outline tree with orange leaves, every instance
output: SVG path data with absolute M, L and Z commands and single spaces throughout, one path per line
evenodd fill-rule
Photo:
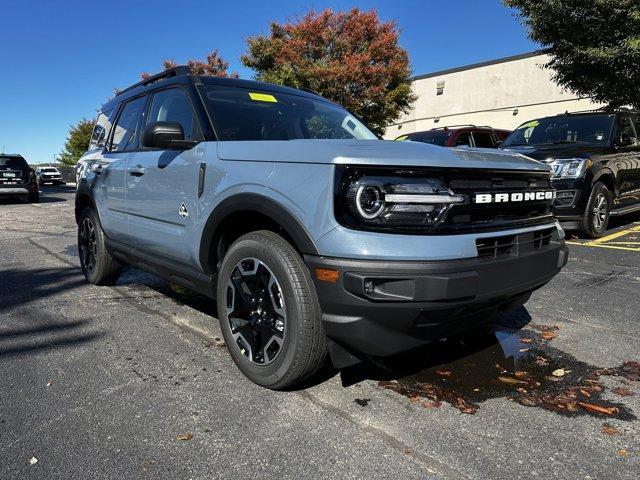
M 205 75 L 223 77 L 238 78 L 238 74 L 235 72 L 228 72 L 229 63 L 220 57 L 217 50 L 213 50 L 206 58 L 206 61 L 196 60 L 189 60 L 187 63 L 193 74 L 200 75 Z M 178 65 L 174 60 L 163 60 L 163 69 L 166 70 L 176 67 Z M 153 75 L 145 72 L 140 75 L 143 81 Z
M 247 38 L 248 52 L 240 57 L 244 65 L 255 70 L 257 80 L 312 90 L 342 105 L 359 117 L 377 134 L 382 135 L 386 127 L 403 113 L 407 113 L 416 98 L 411 90 L 410 77 L 411 71 L 407 51 L 398 45 L 399 31 L 394 21 L 382 22 L 375 10 L 365 11 L 355 8 L 347 12 L 337 12 L 327 9 L 321 12 L 311 11 L 295 22 L 283 24 L 271 23 L 269 35 L 258 35 Z

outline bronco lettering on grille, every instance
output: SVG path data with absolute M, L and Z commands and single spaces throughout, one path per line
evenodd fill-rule
M 534 201 L 555 200 L 555 190 L 550 191 L 519 192 L 503 193 L 491 193 L 475 194 L 475 204 L 499 203 L 520 202 Z

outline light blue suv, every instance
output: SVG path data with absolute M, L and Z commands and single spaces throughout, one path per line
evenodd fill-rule
M 252 81 L 191 75 L 186 67 L 178 67 L 131 86 L 102 107 L 94 129 L 90 149 L 80 161 L 76 209 L 80 261 L 87 280 L 100 286 L 116 282 L 122 265 L 133 265 L 217 299 L 218 316 L 229 352 L 242 372 L 257 384 L 276 389 L 303 383 L 321 368 L 329 356 L 338 369 L 366 358 L 393 355 L 457 333 L 481 327 L 504 312 L 526 302 L 532 292 L 550 280 L 568 261 L 563 233 L 551 212 L 553 200 L 549 167 L 516 154 L 488 150 L 448 149 L 420 143 L 381 141 L 345 109 L 313 93 Z

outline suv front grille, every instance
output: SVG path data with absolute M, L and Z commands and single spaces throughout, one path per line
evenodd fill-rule
M 548 200 L 535 201 L 477 204 L 470 202 L 453 206 L 440 230 L 451 232 L 470 232 L 501 229 L 537 225 L 549 222 L 552 218 L 552 201 Z M 448 185 L 454 193 L 467 195 L 470 200 L 477 194 L 490 193 L 513 193 L 551 190 L 550 174 L 543 172 L 487 172 L 475 171 L 471 172 L 457 171 L 448 179 Z

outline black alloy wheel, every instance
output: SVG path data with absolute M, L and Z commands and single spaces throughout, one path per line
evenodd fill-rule
M 282 349 L 285 337 L 286 311 L 281 287 L 276 277 L 264 263 L 255 258 L 244 258 L 237 263 L 231 272 L 227 287 L 226 307 L 229 324 L 234 341 L 242 353 L 251 363 L 259 365 L 267 365 L 274 361 Z

